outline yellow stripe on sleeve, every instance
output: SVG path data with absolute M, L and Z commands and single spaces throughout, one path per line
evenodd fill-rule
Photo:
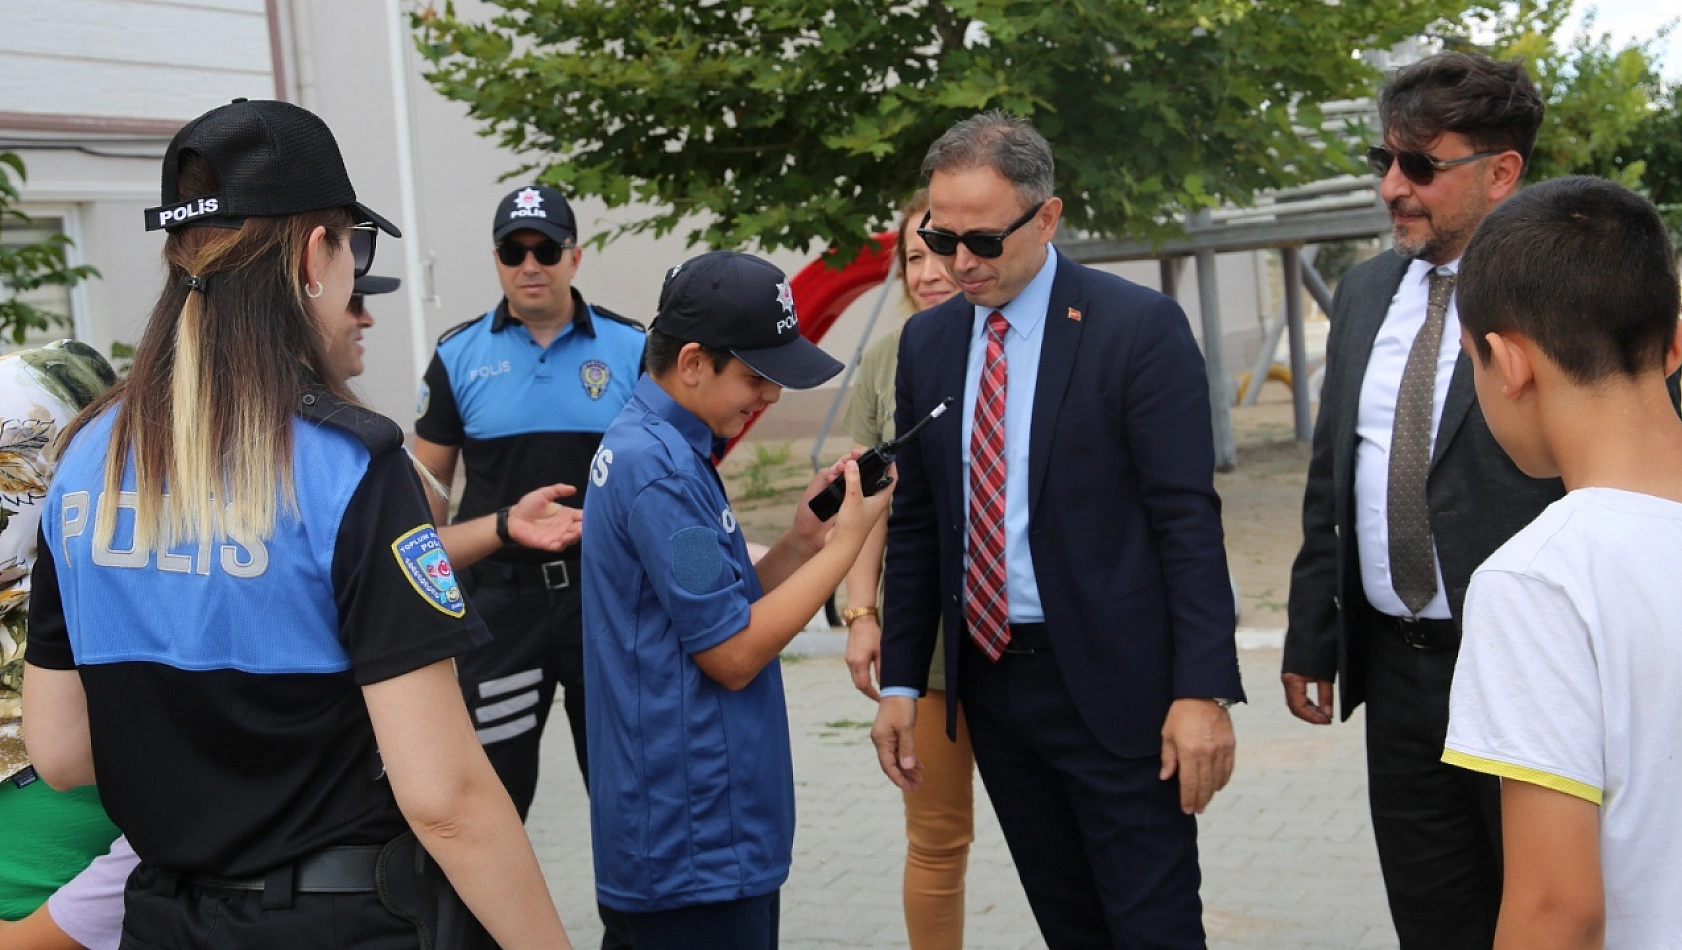
M 1483 773 L 1524 782 L 1553 790 L 1585 800 L 1597 806 L 1603 805 L 1603 793 L 1601 789 L 1579 781 L 1525 766 L 1474 756 L 1452 749 L 1445 749 L 1441 759 L 1444 763 Z

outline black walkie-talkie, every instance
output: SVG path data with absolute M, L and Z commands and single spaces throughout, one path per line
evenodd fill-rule
M 895 439 L 882 442 L 861 454 L 857 459 L 863 495 L 872 495 L 887 487 L 892 481 L 886 472 L 902 446 L 932 420 L 942 415 L 954 401 L 954 397 L 948 396 L 912 428 Z M 844 477 L 838 477 L 824 490 L 810 500 L 809 507 L 821 521 L 827 521 L 838 512 L 845 497 L 846 487 Z

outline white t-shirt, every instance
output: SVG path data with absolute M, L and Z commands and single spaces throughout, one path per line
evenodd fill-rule
M 1474 574 L 1465 602 L 1464 633 L 1452 689 L 1445 762 L 1558 790 L 1600 805 L 1600 844 L 1608 949 L 1682 947 L 1682 703 L 1682 584 L 1676 576 L 1676 557 L 1682 550 L 1682 504 L 1646 495 L 1604 488 L 1578 489 L 1556 502 L 1491 556 Z

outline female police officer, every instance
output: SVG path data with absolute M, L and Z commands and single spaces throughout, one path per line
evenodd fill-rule
M 332 135 L 318 117 L 287 103 L 234 101 L 184 126 L 164 156 L 163 207 L 147 211 L 148 229 L 166 228 L 167 280 L 136 353 L 131 377 L 83 414 L 48 497 L 35 580 L 23 730 L 40 775 L 57 788 L 98 781 L 106 807 L 143 861 L 127 885 L 124 947 L 446 947 L 484 937 L 453 911 L 451 884 L 502 948 L 569 946 L 518 818 L 473 734 L 449 660 L 486 637 L 453 579 L 395 424 L 355 404 L 327 357 L 329 320 L 344 311 L 355 277 L 370 266 L 375 230 L 398 231 L 357 202 Z

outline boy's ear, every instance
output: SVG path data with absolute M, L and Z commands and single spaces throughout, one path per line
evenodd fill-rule
M 675 369 L 680 380 L 689 385 L 694 385 L 699 382 L 702 370 L 702 364 L 707 359 L 700 344 L 693 342 L 688 342 L 680 350 L 675 363 Z
M 1529 342 L 1492 331 L 1484 336 L 1492 354 L 1488 363 L 1502 381 L 1502 394 L 1510 398 L 1516 398 L 1522 395 L 1534 380 L 1535 365 Z
M 1682 365 L 1682 321 L 1678 321 L 1676 331 L 1673 335 L 1665 355 L 1664 370 L 1667 378 L 1675 374 Z

